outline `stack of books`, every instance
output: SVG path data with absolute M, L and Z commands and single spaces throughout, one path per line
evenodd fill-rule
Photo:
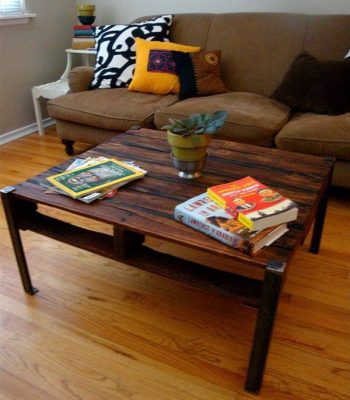
M 147 171 L 134 164 L 134 162 L 124 162 L 114 159 L 110 159 L 103 157 L 96 158 L 90 157 L 85 159 L 77 159 L 69 166 L 65 172 L 47 177 L 47 183 L 43 185 L 49 193 L 59 193 L 87 203 L 107 197 L 113 197 L 118 188 L 136 179 L 144 177 Z
M 271 244 L 289 230 L 286 223 L 297 219 L 298 209 L 297 204 L 254 179 L 250 177 L 246 177 L 240 180 L 211 187 L 204 193 L 176 206 L 174 214 L 175 219 L 220 241 L 247 254 L 253 255 L 266 246 Z
M 72 49 L 83 49 L 94 48 L 95 46 L 95 38 L 94 33 L 93 26 L 89 25 L 74 25 L 73 28 L 73 32 Z

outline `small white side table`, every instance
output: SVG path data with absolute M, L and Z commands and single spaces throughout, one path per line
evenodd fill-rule
M 32 87 L 32 94 L 35 114 L 38 130 L 40 136 L 44 135 L 44 130 L 42 120 L 42 114 L 39 99 L 41 97 L 48 99 L 52 99 L 67 93 L 69 89 L 68 80 L 68 75 L 71 70 L 72 66 L 72 55 L 77 54 L 81 55 L 82 59 L 83 65 L 88 66 L 90 65 L 89 60 L 89 55 L 95 55 L 96 51 L 93 49 L 80 50 L 72 49 L 66 49 L 65 51 L 67 55 L 67 62 L 65 70 L 59 80 L 38 86 Z

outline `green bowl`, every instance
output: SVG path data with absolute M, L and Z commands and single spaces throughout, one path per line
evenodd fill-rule
M 95 5 L 89 4 L 85 5 L 77 5 L 77 10 L 80 11 L 95 11 Z
M 94 16 L 94 11 L 78 11 L 78 15 L 83 16 Z

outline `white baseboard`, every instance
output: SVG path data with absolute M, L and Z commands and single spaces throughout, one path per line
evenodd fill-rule
M 38 127 L 36 123 L 31 124 L 12 131 L 6 133 L 2 135 L 0 135 L 0 145 L 4 144 L 30 134 L 38 131 Z M 44 128 L 45 128 L 52 125 L 57 121 L 51 118 L 47 118 L 43 120 L 43 124 Z

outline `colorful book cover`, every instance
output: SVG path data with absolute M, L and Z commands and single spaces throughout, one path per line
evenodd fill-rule
M 74 34 L 74 38 L 86 38 L 95 39 L 93 32 L 83 31 L 75 31 Z
M 96 25 L 73 25 L 73 30 L 91 30 L 96 28 Z
M 238 249 L 244 253 L 252 255 L 257 253 L 262 248 L 270 244 L 282 235 L 288 230 L 285 224 L 263 230 L 264 231 L 253 232 L 239 222 L 212 200 L 204 193 L 176 206 L 174 213 L 175 219 L 224 243 L 231 247 Z
M 279 193 L 269 188 L 253 178 L 249 176 L 239 180 L 211 187 L 207 189 L 208 196 L 240 222 L 252 230 L 260 230 L 270 226 L 294 220 L 296 219 L 298 210 L 296 204 Z
M 80 167 L 58 174 L 48 177 L 48 181 L 74 198 L 78 198 L 87 194 L 116 186 L 126 181 L 128 182 L 135 179 L 143 177 L 145 174 L 135 167 L 113 159 L 103 161 Z

